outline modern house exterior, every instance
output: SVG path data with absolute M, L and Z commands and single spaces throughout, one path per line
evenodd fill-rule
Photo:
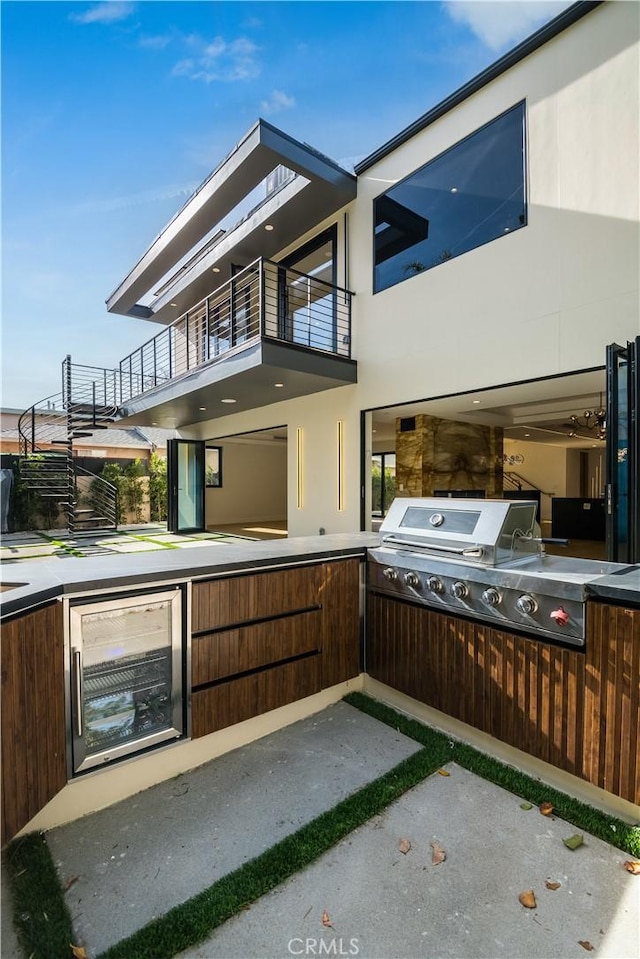
M 147 318 L 155 324 L 148 342 L 121 362 L 109 383 L 109 398 L 123 423 L 178 429 L 182 439 L 172 444 L 172 524 L 186 531 L 220 522 L 221 485 L 205 485 L 206 447 L 228 464 L 251 444 L 251 469 L 245 464 L 247 512 L 259 490 L 266 498 L 254 520 L 283 518 L 291 536 L 371 528 L 371 457 L 392 456 L 398 495 L 499 495 L 539 487 L 542 522 L 553 526 L 553 498 L 582 500 L 584 509 L 606 512 L 609 558 L 640 561 L 637 362 L 639 340 L 639 8 L 637 3 L 578 2 L 356 165 L 354 174 L 260 119 L 177 213 L 106 301 L 109 312 Z M 520 479 L 549 470 L 539 483 L 508 479 L 515 462 Z M 273 504 L 264 490 L 273 481 Z

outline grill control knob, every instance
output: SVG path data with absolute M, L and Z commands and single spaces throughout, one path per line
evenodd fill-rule
M 455 581 L 451 587 L 451 592 L 454 597 L 461 600 L 467 597 L 469 592 L 468 588 L 465 583 L 459 581 Z
M 531 615 L 538 611 L 538 604 L 535 598 L 527 594 L 523 594 L 517 599 L 516 604 L 517 609 L 524 615 Z
M 397 580 L 398 576 L 397 571 L 392 567 L 388 567 L 383 570 L 383 575 L 388 581 L 393 582 Z
M 432 593 L 440 594 L 444 592 L 444 586 L 442 582 L 438 577 L 434 576 L 430 576 L 427 581 L 427 586 Z
M 420 582 L 418 575 L 414 571 L 410 571 L 404 574 L 404 581 L 406 585 L 414 588 L 419 586 Z
M 550 618 L 552 618 L 558 626 L 566 626 L 570 618 L 568 613 L 561 607 L 550 613 Z
M 501 601 L 501 594 L 494 588 L 489 588 L 483 591 L 481 598 L 484 604 L 491 607 L 495 607 L 499 605 Z

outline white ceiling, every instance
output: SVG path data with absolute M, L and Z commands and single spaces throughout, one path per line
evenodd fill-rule
M 543 443 L 568 448 L 588 449 L 594 446 L 601 448 L 605 445 L 585 428 L 575 437 L 570 437 L 569 417 L 573 414 L 581 418 L 586 410 L 594 410 L 605 404 L 605 371 L 599 370 L 590 372 L 441 398 L 415 402 L 373 411 L 372 416 L 373 439 L 378 447 L 381 441 L 395 442 L 395 418 L 425 414 L 458 421 L 500 426 L 505 430 L 505 440 Z

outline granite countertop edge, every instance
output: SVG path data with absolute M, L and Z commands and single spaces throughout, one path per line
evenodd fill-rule
M 0 580 L 3 584 L 21 584 L 0 593 L 0 619 L 11 617 L 62 596 L 117 589 L 200 579 L 236 571 L 257 570 L 286 564 L 311 562 L 365 555 L 366 548 L 379 544 L 378 534 L 360 533 L 297 537 L 279 541 L 269 540 L 230 545 L 202 546 L 198 550 L 166 549 L 151 552 L 85 557 L 68 557 L 16 562 L 2 566 Z

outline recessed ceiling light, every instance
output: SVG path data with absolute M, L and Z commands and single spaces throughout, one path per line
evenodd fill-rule
M 372 432 L 375 433 L 378 431 L 375 429 L 373 429 Z
M 265 230 L 269 232 L 274 230 L 274 226 L 271 224 L 266 224 L 264 228 Z
M 529 437 L 530 435 L 529 433 L 525 433 L 524 435 L 525 437 Z
M 172 302 L 168 305 L 170 305 L 170 307 L 177 307 L 177 303 L 176 302 Z
M 475 404 L 479 404 L 480 402 L 480 400 L 476 400 L 478 399 L 472 401 L 474 405 Z
M 220 272 L 220 268 L 218 267 L 213 267 L 211 272 L 218 273 Z
M 505 227 L 504 230 L 505 233 L 510 232 L 510 228 L 509 227 Z
M 198 410 L 202 411 L 206 411 L 207 408 L 203 406 L 202 406 L 198 408 L 200 409 Z
M 450 191 L 450 192 L 455 194 L 456 193 L 458 192 L 458 188 L 456 187 L 452 187 Z
M 274 384 L 274 387 L 279 388 L 283 388 L 284 386 L 284 384 L 279 382 Z
M 225 398 L 221 399 L 221 402 L 227 404 L 233 404 L 237 402 L 237 400 L 233 398 Z
M 151 425 L 153 426 L 157 426 L 157 423 L 156 422 L 152 422 Z

